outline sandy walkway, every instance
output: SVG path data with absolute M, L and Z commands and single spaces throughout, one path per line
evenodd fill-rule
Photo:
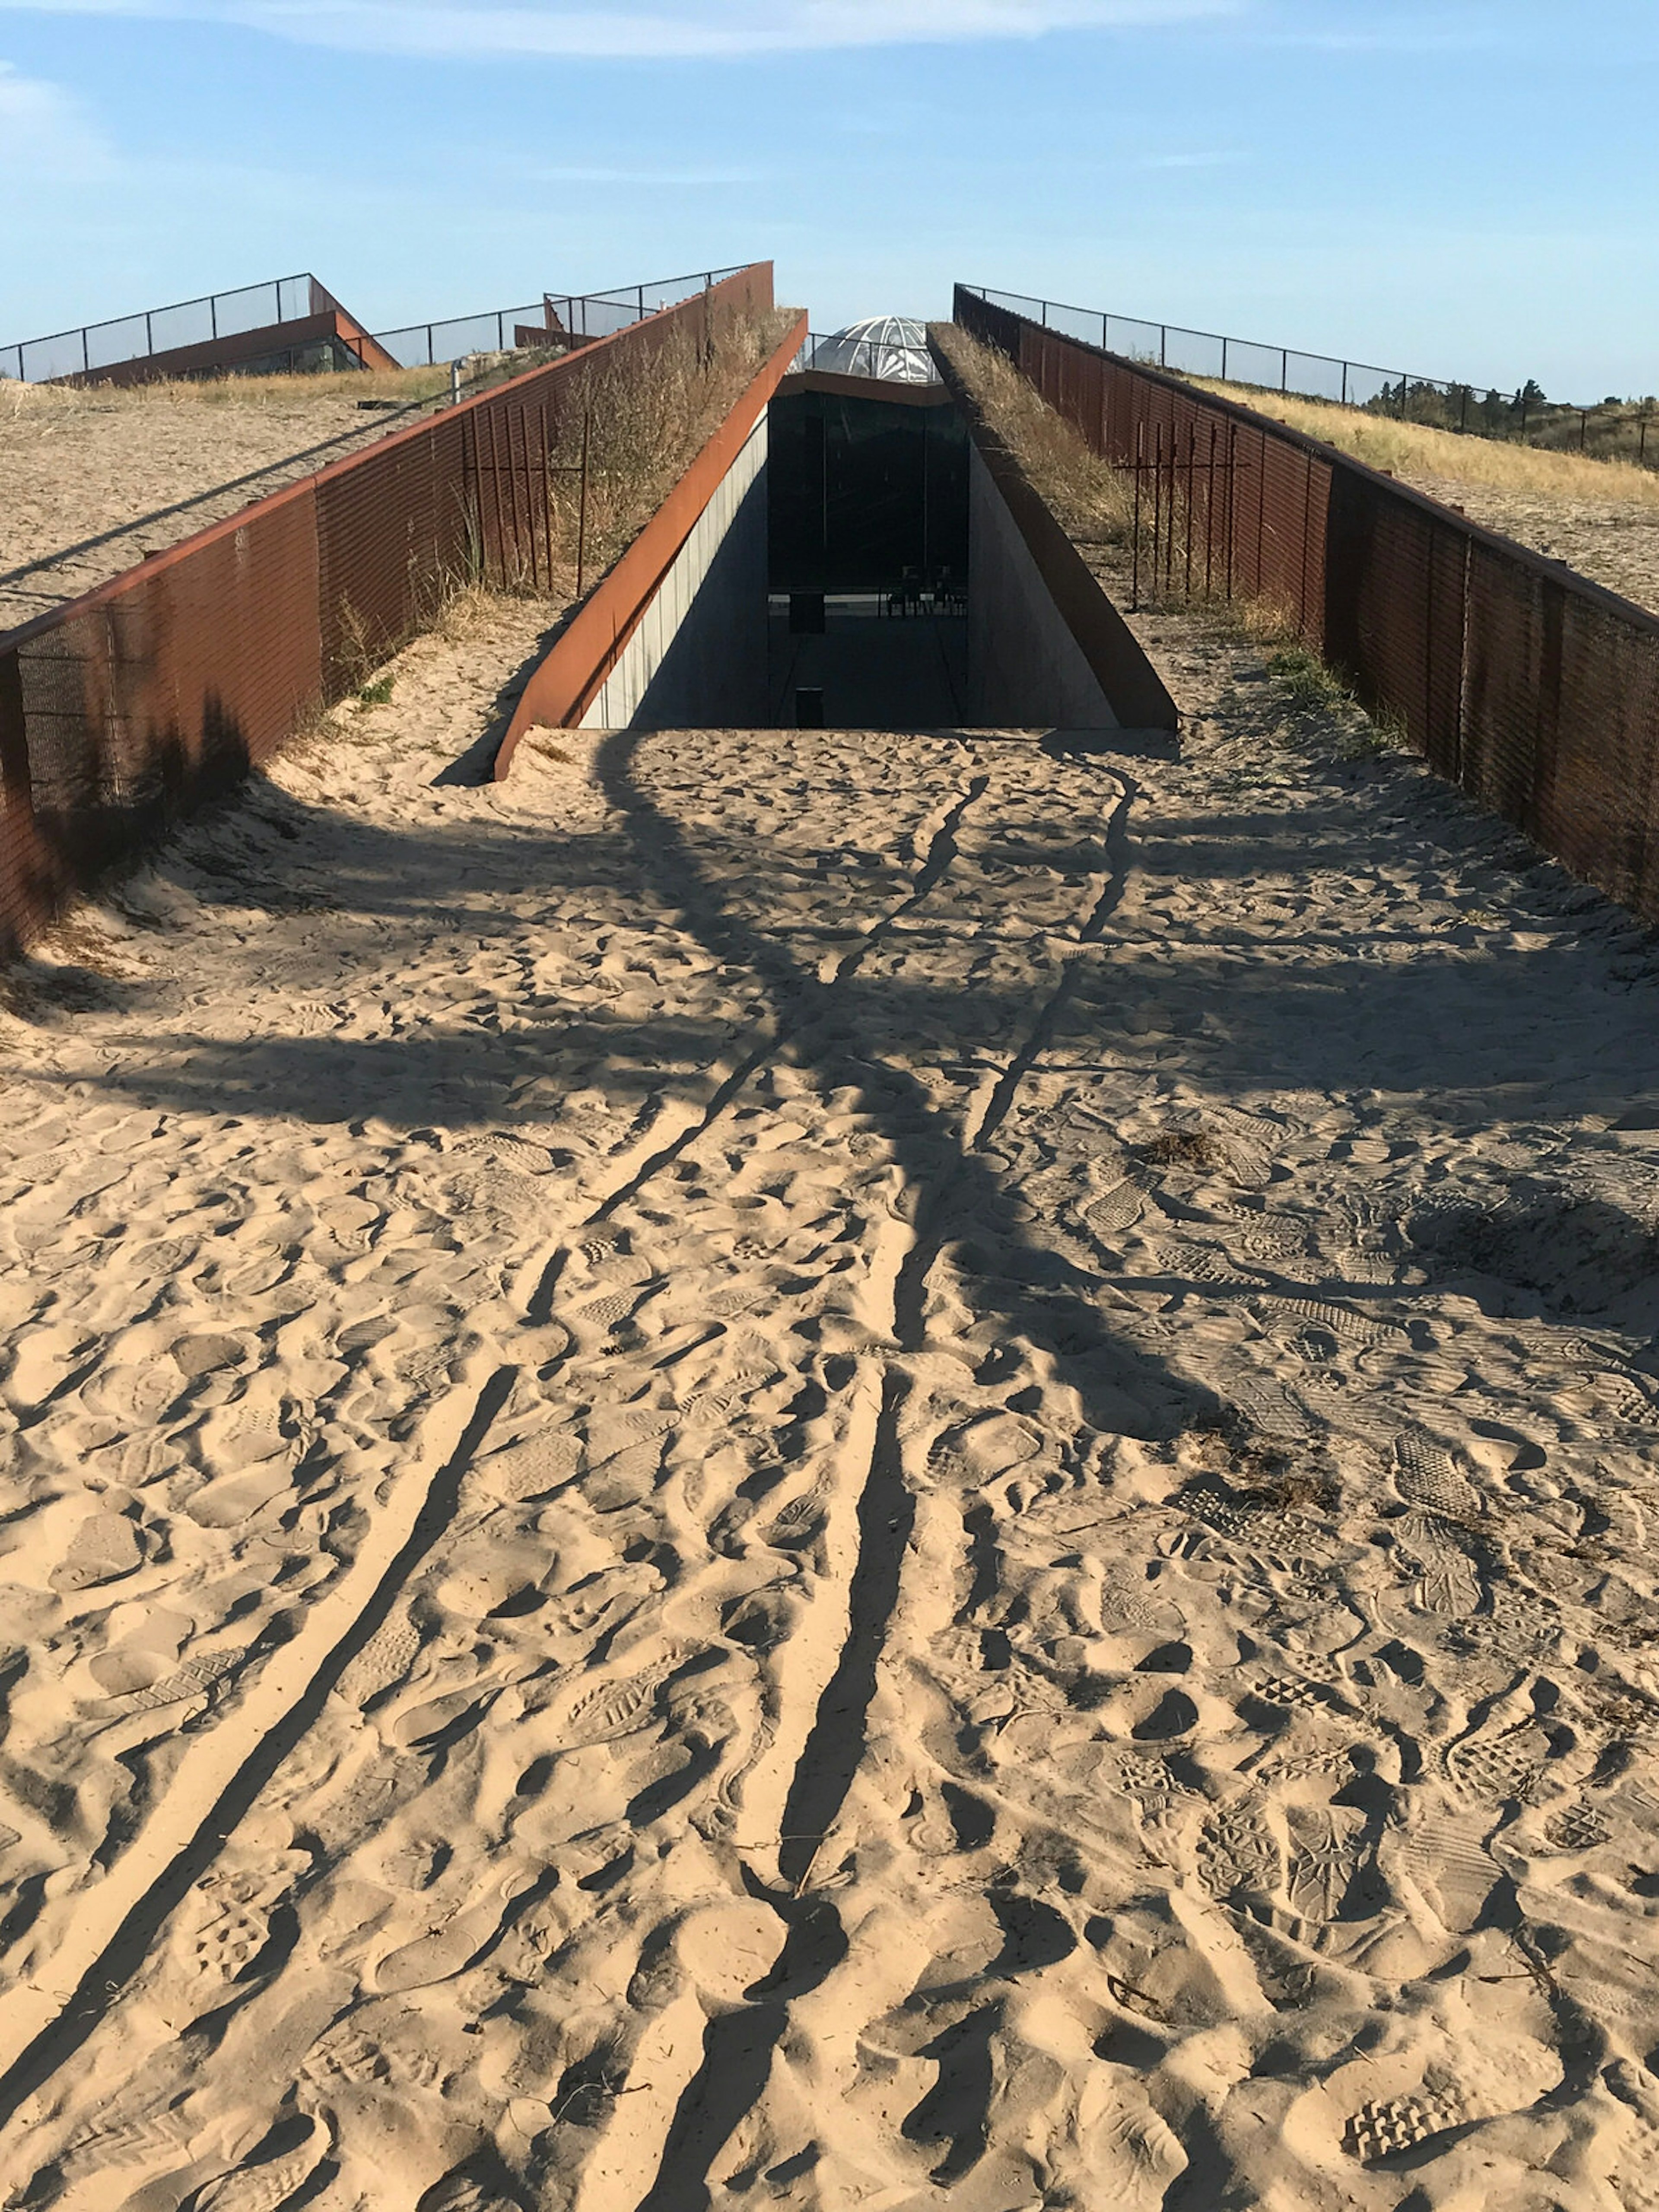
M 416 412 L 360 411 L 355 398 L 327 393 L 246 403 L 186 391 L 132 396 L 25 393 L 0 386 L 0 631 L 70 599 L 246 505 L 416 419 Z M 122 534 L 41 569 L 33 565 L 118 529 Z M 199 495 L 258 471 L 258 478 L 203 501 Z M 176 515 L 160 512 L 185 501 L 195 502 Z M 124 526 L 155 517 L 135 533 Z
M 1659 1027 L 1647 937 L 1399 761 L 1334 763 L 1352 730 L 1291 724 L 1250 654 L 1163 633 L 1200 720 L 1188 746 L 1086 755 L 1023 738 L 718 732 L 526 745 L 503 790 L 435 785 L 535 626 L 522 609 L 469 648 L 413 647 L 390 708 L 354 716 L 63 943 L 3 1042 L 7 1670 L 0 2179 L 19 2206 L 178 2212 L 836 2208 L 1649 2207 L 1659 2203 L 1655 1661 Z

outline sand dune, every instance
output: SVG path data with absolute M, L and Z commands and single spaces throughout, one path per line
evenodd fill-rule
M 0 2182 L 30 2209 L 647 2212 L 702 2207 L 1632 2207 L 1659 2203 L 1653 1868 L 1659 1053 L 1650 939 L 1401 760 L 1342 762 L 1351 729 L 1291 719 L 1248 651 L 1158 633 L 1195 720 L 1184 745 L 800 732 L 532 738 L 501 788 L 434 781 L 476 734 L 538 616 L 404 655 L 390 706 L 348 714 L 21 975 L 4 1032 L 6 1660 Z

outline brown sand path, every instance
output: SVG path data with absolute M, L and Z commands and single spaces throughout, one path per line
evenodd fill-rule
M 504 608 L 464 642 L 411 647 L 388 706 L 347 713 L 15 981 L 0 1117 L 6 1492 L 0 2183 L 17 2207 L 185 2212 L 826 2208 L 1645 2206 L 1659 2203 L 1653 1613 L 1659 1485 L 1659 992 L 1646 935 L 1398 758 L 1364 759 L 1352 722 L 1295 719 L 1248 649 L 1158 633 L 1195 722 L 1186 744 L 1093 750 L 1024 737 L 724 732 L 530 740 L 501 789 L 434 781 L 476 733 L 541 616 Z

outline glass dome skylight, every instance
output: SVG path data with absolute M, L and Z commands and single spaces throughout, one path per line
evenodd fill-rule
M 813 355 L 813 366 L 824 370 L 890 380 L 928 382 L 934 380 L 935 370 L 927 349 L 926 329 L 921 320 L 883 314 L 855 321 L 817 343 Z

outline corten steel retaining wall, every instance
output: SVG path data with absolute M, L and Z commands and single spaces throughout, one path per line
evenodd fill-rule
M 649 520 L 595 591 L 586 599 L 529 675 L 495 756 L 494 780 L 505 781 L 520 739 L 532 726 L 581 727 L 641 628 L 683 551 L 746 445 L 798 353 L 806 319 L 802 316 L 774 351 Z
M 161 830 L 173 816 L 272 755 L 312 713 L 356 690 L 370 669 L 427 624 L 454 583 L 475 578 L 497 586 L 545 581 L 553 556 L 546 495 L 554 449 L 611 369 L 642 370 L 685 332 L 708 354 L 772 307 L 772 264 L 763 262 L 574 355 L 535 369 L 264 499 L 76 600 L 0 636 L 0 953 L 21 947 L 74 895 Z
M 1195 529 L 1222 548 L 1233 593 L 1274 601 L 1372 710 L 1395 719 L 1435 770 L 1504 817 L 1583 878 L 1651 921 L 1659 911 L 1659 617 L 1317 441 L 957 289 L 955 319 L 973 336 L 1001 349 L 1098 454 L 1127 468 L 1163 447 L 1198 459 L 1188 481 L 1203 512 Z M 1212 430 L 1231 465 L 1205 476 Z

